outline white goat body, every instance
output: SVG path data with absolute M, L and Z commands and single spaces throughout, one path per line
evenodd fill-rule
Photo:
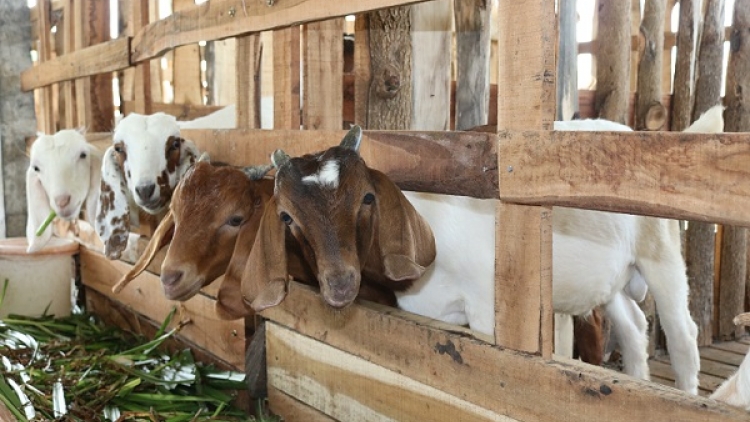
M 750 351 L 746 355 L 738 369 L 735 373 L 718 387 L 710 396 L 710 398 L 750 411 Z M 744 326 L 749 325 L 750 321 L 750 313 L 743 313 L 734 318 L 734 324 Z
M 86 203 L 86 220 L 93 225 L 101 177 L 101 153 L 92 145 L 88 143 L 81 131 L 68 129 L 60 131 L 53 135 L 40 135 L 30 148 L 30 162 L 26 176 L 27 206 L 28 214 L 26 234 L 28 245 L 28 252 L 33 252 L 42 248 L 49 240 L 53 234 L 54 225 L 48 226 L 40 236 L 36 236 L 36 231 L 53 209 L 59 218 L 71 222 L 78 219 L 82 206 Z
M 677 388 L 697 394 L 699 361 L 696 339 L 698 329 L 690 316 L 687 303 L 688 287 L 684 263 L 681 256 L 678 225 L 676 221 L 640 216 L 554 207 L 553 214 L 553 305 L 556 312 L 578 315 L 585 314 L 595 307 L 603 305 L 622 348 L 626 373 L 648 380 L 646 318 L 631 297 L 642 298 L 644 277 L 655 298 L 677 376 Z M 494 232 L 497 201 L 422 193 L 404 192 L 417 211 L 428 221 L 434 233 L 437 245 L 437 257 L 424 276 L 405 292 L 397 292 L 399 306 L 408 311 L 457 324 L 469 324 L 473 329 L 490 334 L 494 331 Z M 555 128 L 565 130 L 631 130 L 627 126 L 600 120 L 556 122 Z M 719 131 L 723 128 L 722 108 L 718 106 L 708 111 L 689 130 L 701 129 Z
M 231 104 L 205 116 L 199 117 L 189 121 L 176 121 L 177 124 L 180 129 L 232 129 L 236 128 L 236 106 Z

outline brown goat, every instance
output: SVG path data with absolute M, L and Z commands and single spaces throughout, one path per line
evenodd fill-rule
M 161 247 L 171 240 L 161 271 L 161 279 L 166 297 L 171 300 L 187 300 L 227 271 L 233 255 L 237 256 L 235 264 L 243 269 L 245 263 L 240 257 L 247 257 L 254 241 L 265 205 L 273 195 L 273 179 L 261 179 L 271 166 L 252 167 L 241 170 L 230 166 L 217 166 L 199 160 L 185 175 L 175 190 L 169 213 L 160 224 L 148 245 L 131 272 L 125 275 L 113 290 L 117 291 L 146 268 Z
M 276 305 L 285 298 L 288 275 L 298 280 L 291 264 L 306 266 L 320 285 L 322 297 L 331 307 L 339 309 L 348 306 L 357 296 L 395 304 L 394 291 L 406 290 L 435 259 L 435 242 L 431 229 L 392 181 L 379 171 L 368 168 L 358 152 L 362 129 L 356 126 L 344 138 L 340 145 L 319 153 L 291 158 L 278 149 L 272 157 L 276 172 L 275 196 L 265 209 L 259 232 L 244 271 L 241 284 L 243 301 L 257 311 Z

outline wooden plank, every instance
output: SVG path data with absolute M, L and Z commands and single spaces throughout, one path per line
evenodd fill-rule
M 336 419 L 347 421 L 424 421 L 445 422 L 458 420 L 465 421 L 513 421 L 513 419 L 494 413 L 456 397 L 350 354 L 304 336 L 277 324 L 267 323 L 268 376 L 270 385 Z
M 300 129 L 300 56 L 299 43 L 300 31 L 299 27 L 293 27 L 273 31 L 274 95 L 274 129 Z
M 76 51 L 39 64 L 22 72 L 21 77 L 21 84 L 22 90 L 26 91 L 59 82 L 102 73 L 124 69 L 130 66 L 129 57 L 129 38 L 120 38 L 115 40 L 99 44 Z
M 512 202 L 541 205 L 558 205 L 707 221 L 744 225 L 750 225 L 745 211 L 750 205 L 750 194 L 744 181 L 748 177 L 746 164 L 750 158 L 750 143 L 745 135 L 725 134 L 693 134 L 661 132 L 656 135 L 642 132 L 593 133 L 575 132 L 529 132 L 504 132 L 499 134 L 500 199 Z
M 344 19 L 334 19 L 310 24 L 304 26 L 304 103 L 302 119 L 305 129 L 342 129 L 343 91 L 342 79 L 343 75 L 343 47 L 342 36 L 344 29 Z
M 77 110 L 76 101 L 76 81 L 65 81 L 60 84 L 61 95 L 63 96 L 63 124 L 63 128 L 75 128 L 78 122 L 76 115 Z M 75 48 L 74 44 L 75 38 L 74 28 L 77 23 L 75 11 L 76 8 L 73 0 L 66 0 L 63 12 L 63 23 L 62 28 L 64 56 L 73 52 Z
M 450 105 L 451 69 L 452 12 L 450 0 L 434 0 L 429 2 L 411 6 L 411 28 L 412 57 L 411 75 L 412 95 L 411 102 L 412 109 L 410 130 L 448 130 L 450 126 Z
M 52 46 L 50 40 L 51 36 L 50 29 L 50 0 L 38 0 L 37 9 L 39 13 L 38 25 L 39 39 L 39 49 L 38 62 L 35 66 L 21 73 L 21 82 L 22 90 L 27 90 L 32 88 L 24 86 L 24 76 L 26 72 L 32 72 L 37 70 L 52 58 Z M 39 94 L 40 103 L 39 110 L 42 113 L 37 117 L 39 130 L 44 133 L 51 134 L 56 131 L 53 109 L 54 102 L 52 88 L 50 87 L 43 87 Z
M 700 372 L 710 375 L 726 379 L 732 375 L 737 371 L 737 366 L 708 359 L 701 359 L 700 368 Z M 654 360 L 667 364 L 671 369 L 671 362 L 669 356 L 665 355 L 654 357 Z M 674 371 L 671 372 L 673 375 Z
M 326 0 L 291 0 L 280 2 L 247 2 L 243 0 L 214 0 L 177 13 L 149 25 L 135 35 L 132 50 L 132 61 L 136 63 L 156 57 L 175 47 L 198 42 L 202 40 L 209 41 L 245 34 L 335 18 L 375 10 L 417 3 L 423 0 L 356 0 L 333 2 Z
M 464 130 L 477 126 L 488 124 L 488 109 L 491 101 L 490 96 L 489 62 L 490 58 L 490 27 L 491 3 L 484 0 L 463 1 L 459 0 L 454 2 L 454 10 L 456 34 L 456 81 L 455 108 L 455 130 Z
M 85 79 L 84 88 L 86 92 L 81 96 L 85 106 L 83 113 L 79 112 L 84 118 L 83 123 L 88 130 L 96 132 L 111 131 L 114 127 L 114 108 L 112 82 L 113 78 L 112 72 L 106 72 Z M 83 30 L 79 49 L 107 42 L 110 40 L 110 3 L 93 0 L 85 0 L 81 20 L 86 23 L 82 25 Z
M 552 210 L 548 208 L 499 203 L 496 221 L 502 221 L 503 225 L 498 225 L 496 239 L 495 338 L 497 343 L 513 349 L 541 355 L 546 358 L 551 358 L 553 347 L 553 309 L 547 299 L 551 298 L 552 286 L 552 265 L 551 254 L 544 254 L 545 249 L 551 249 L 552 239 Z
M 360 154 L 369 165 L 386 173 L 403 189 L 472 196 L 483 198 L 497 197 L 497 179 L 494 134 L 471 132 L 411 132 L 389 131 L 364 131 Z M 182 130 L 183 136 L 194 141 L 200 150 L 208 151 L 213 159 L 237 165 L 268 163 L 272 152 L 279 147 L 292 156 L 315 152 L 339 144 L 346 132 L 342 131 L 246 130 Z
M 192 44 L 174 48 L 173 70 L 174 103 L 183 104 L 203 104 L 203 99 L 201 83 L 200 53 L 198 43 Z M 195 6 L 195 0 L 173 0 L 173 10 L 176 12 L 189 9 Z
M 237 37 L 236 60 L 237 114 L 237 128 L 256 129 L 260 128 L 260 73 L 261 57 L 260 34 L 251 34 Z
M 111 289 L 120 276 L 130 269 L 130 265 L 117 261 L 110 261 L 100 254 L 87 250 L 81 250 L 81 271 L 84 285 L 110 298 L 126 305 L 138 313 L 156 321 L 163 321 L 174 306 L 179 309 L 172 325 L 188 319 L 192 322 L 182 328 L 181 335 L 190 341 L 211 350 L 215 355 L 237 368 L 244 368 L 244 355 L 245 339 L 244 320 L 227 321 L 218 319 L 214 310 L 214 300 L 202 295 L 197 295 L 188 301 L 180 302 L 169 301 L 164 297 L 158 277 L 148 273 L 143 273 L 129 284 L 128 288 L 117 294 L 112 293 Z
M 638 380 L 601 368 L 570 360 L 551 361 L 487 344 L 465 335 L 434 328 L 426 324 L 418 324 L 395 315 L 381 312 L 382 307 L 363 303 L 350 306 L 343 312 L 332 312 L 310 288 L 292 282 L 286 298 L 280 305 L 263 311 L 264 317 L 331 346 L 440 390 L 493 412 L 520 420 L 559 420 L 562 414 L 567 420 L 586 421 L 618 420 L 702 421 L 747 420 L 747 412 L 710 400 L 689 396 L 677 390 Z
M 747 354 L 750 349 L 750 345 L 739 342 L 732 341 L 728 342 L 721 342 L 713 344 L 711 347 L 717 349 L 731 352 L 739 354 L 743 356 Z
M 209 114 L 224 108 L 224 106 L 217 106 L 197 104 L 176 104 L 157 102 L 152 102 L 151 107 L 153 113 L 162 112 L 175 116 L 179 120 L 191 120 L 208 115 Z M 134 101 L 123 101 L 121 108 L 124 115 L 128 114 L 135 111 L 136 105 Z
M 702 358 L 715 361 L 733 365 L 738 367 L 742 362 L 745 356 L 731 352 L 713 348 L 708 347 L 706 348 L 702 348 L 700 353 Z
M 271 387 L 268 392 L 268 399 L 270 410 L 274 414 L 282 417 L 284 421 L 294 422 L 294 421 L 317 422 L 335 422 L 336 420 L 312 407 L 305 404 L 299 401 L 279 390 L 275 388 Z
M 649 366 L 652 373 L 657 376 L 668 380 L 674 383 L 674 375 L 670 364 L 659 361 L 651 360 Z M 699 383 L 699 390 L 708 392 L 712 392 L 725 380 L 724 378 L 702 373 L 698 373 Z

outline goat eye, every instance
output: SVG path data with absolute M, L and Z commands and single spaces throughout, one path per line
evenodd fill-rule
M 87 156 L 86 152 L 82 152 L 79 156 L 80 159 L 85 159 Z
M 40 170 L 38 166 L 33 166 L 33 170 L 36 172 L 40 172 Z
M 114 148 L 115 152 L 120 153 L 124 152 L 123 151 L 123 149 L 121 145 L 115 145 Z
M 282 212 L 280 216 L 281 220 L 287 225 L 292 225 L 290 224 L 294 221 L 293 220 L 287 213 L 283 212 Z
M 226 224 L 233 227 L 237 227 L 241 225 L 244 219 L 240 216 L 232 216 L 227 220 Z
M 371 204 L 375 201 L 375 197 L 374 194 L 370 193 L 368 193 L 364 196 L 363 201 L 363 203 L 367 205 Z
M 172 149 L 179 149 L 181 145 L 180 139 L 178 138 L 172 142 Z

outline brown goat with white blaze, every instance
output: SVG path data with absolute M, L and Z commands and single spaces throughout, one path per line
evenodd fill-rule
M 241 282 L 243 300 L 256 311 L 277 305 L 285 298 L 288 275 L 298 278 L 291 269 L 291 262 L 306 263 L 319 283 L 323 299 L 333 308 L 345 308 L 358 296 L 395 305 L 394 291 L 406 290 L 435 259 L 435 241 L 430 227 L 404 196 L 398 187 L 381 172 L 367 167 L 358 153 L 362 130 L 357 126 L 346 135 L 340 145 L 319 153 L 291 158 L 279 149 L 271 156 L 277 171 L 274 197 L 265 210 L 256 242 L 251 251 Z

